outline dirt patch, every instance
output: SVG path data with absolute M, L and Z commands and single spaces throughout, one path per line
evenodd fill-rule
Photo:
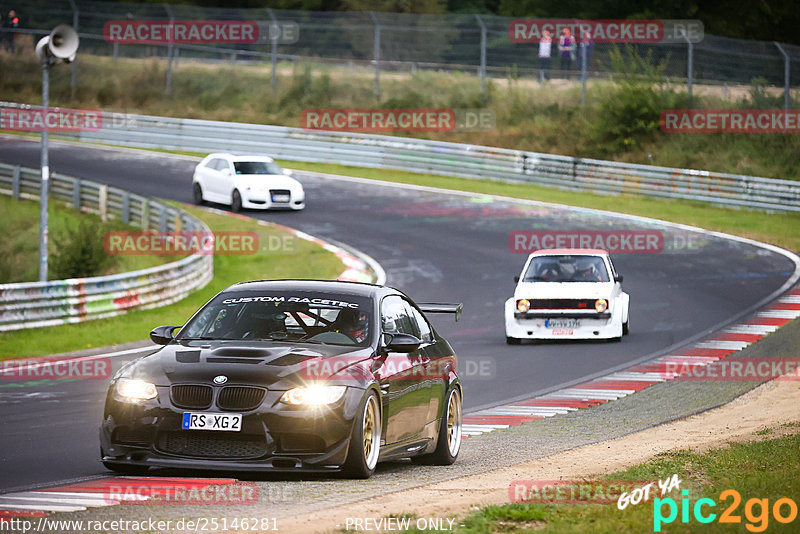
M 644 462 L 660 453 L 681 450 L 701 452 L 726 446 L 731 443 L 767 439 L 797 432 L 800 419 L 800 382 L 781 380 L 766 383 L 724 406 L 684 419 L 655 427 L 617 439 L 581 447 L 536 460 L 477 475 L 473 475 L 368 499 L 346 505 L 280 520 L 280 528 L 292 532 L 328 532 L 344 529 L 346 518 L 380 518 L 402 514 L 415 514 L 420 518 L 463 516 L 476 508 L 509 502 L 508 487 L 513 480 L 543 480 L 572 479 L 610 473 Z

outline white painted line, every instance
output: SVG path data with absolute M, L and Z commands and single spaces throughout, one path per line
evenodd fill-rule
M 19 502 L 24 504 L 49 503 L 78 506 L 99 507 L 119 504 L 119 502 L 104 496 L 100 496 L 99 498 L 83 497 L 81 493 L 60 494 L 49 495 L 48 492 L 21 492 L 19 493 L 4 494 L 0 499 L 0 503 L 5 502 L 6 504 Z
M 491 424 L 462 424 L 462 431 L 481 431 L 485 432 L 497 429 L 504 429 L 509 428 L 510 425 L 506 424 L 499 424 L 495 425 Z
M 527 416 L 540 415 L 546 417 L 578 410 L 575 408 L 553 408 L 549 406 L 544 406 L 540 407 L 534 406 L 498 406 L 498 407 L 474 413 L 469 415 L 493 416 L 494 415 L 516 415 L 522 417 Z
M 780 327 L 776 325 L 744 324 L 741 324 L 726 328 L 722 333 L 747 334 L 752 334 L 765 335 L 774 332 Z
M 633 389 L 623 389 L 611 388 L 607 389 L 583 388 L 567 388 L 562 391 L 578 394 L 591 395 L 591 394 L 614 395 L 621 397 L 637 392 Z
M 600 380 L 621 380 L 644 381 L 660 382 L 664 380 L 662 373 L 656 372 L 637 372 L 631 371 L 629 372 L 620 372 L 597 379 Z
M 789 310 L 771 309 L 766 310 L 756 314 L 757 317 L 780 318 L 792 319 L 800 317 L 800 310 Z
M 0 510 L 19 511 L 38 511 L 61 512 L 71 512 L 84 511 L 88 508 L 80 506 L 58 505 L 42 505 L 18 504 L 5 505 L 0 498 Z
M 796 303 L 800 303 L 800 295 L 790 295 L 781 298 L 776 302 L 785 303 L 790 303 L 794 304 Z
M 696 344 L 695 348 L 721 349 L 727 350 L 741 350 L 753 343 L 744 341 L 717 340 L 713 339 Z
M 653 360 L 658 363 L 683 363 L 692 364 L 706 362 L 712 362 L 721 359 L 719 356 L 695 356 L 673 355 L 669 355 Z
M 614 400 L 626 396 L 625 394 L 610 394 L 602 390 L 591 390 L 590 393 L 586 393 L 585 390 L 572 391 L 566 390 L 562 390 L 557 392 L 546 395 L 540 398 L 569 398 L 579 400 L 593 401 L 594 400 L 600 401 L 601 400 Z

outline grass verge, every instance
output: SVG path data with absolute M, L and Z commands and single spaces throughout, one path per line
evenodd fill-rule
M 214 278 L 206 287 L 173 304 L 157 309 L 132 311 L 116 317 L 68 325 L 18 331 L 0 334 L 0 360 L 19 357 L 47 355 L 146 339 L 152 327 L 164 324 L 183 324 L 193 312 L 215 294 L 233 283 L 250 280 L 274 278 L 312 278 L 329 279 L 336 278 L 343 270 L 343 265 L 335 255 L 310 242 L 297 238 L 277 227 L 259 225 L 255 219 L 247 221 L 234 217 L 213 213 L 207 210 L 180 205 L 182 208 L 201 219 L 215 232 L 255 232 L 259 234 L 259 253 L 251 255 L 214 255 Z
M 39 202 L 25 199 L 15 200 L 11 196 L 0 195 L 0 234 L 3 238 L 0 242 L 0 283 L 26 282 L 38 280 L 39 249 Z M 101 235 L 110 231 L 136 231 L 135 227 L 113 220 L 103 223 L 98 215 L 87 213 L 79 213 L 59 202 L 51 201 L 48 210 L 49 243 L 48 250 L 52 259 L 66 236 L 68 227 L 74 229 L 78 227 L 81 222 L 88 223 Z M 98 274 L 84 273 L 80 276 L 107 275 L 147 268 L 177 260 L 179 258 L 153 255 L 116 255 L 108 257 L 110 264 Z M 50 269 L 50 279 L 57 279 L 61 278 L 51 262 Z
M 591 532 L 595 534 L 615 534 L 619 532 L 797 532 L 800 520 L 797 516 L 798 492 L 800 485 L 800 459 L 796 453 L 800 445 L 800 435 L 797 428 L 780 428 L 781 433 L 794 432 L 781 437 L 739 444 L 702 453 L 682 451 L 658 455 L 651 461 L 602 478 L 596 487 L 607 487 L 614 482 L 627 481 L 666 480 L 676 473 L 681 481 L 680 490 L 689 490 L 687 522 L 682 521 L 683 494 L 676 488 L 662 497 L 674 499 L 677 513 L 671 524 L 665 522 L 655 531 L 653 497 L 648 501 L 619 510 L 616 504 L 544 504 L 522 503 L 488 506 L 456 522 L 455 533 L 466 534 L 536 532 L 565 534 Z M 785 525 L 774 517 L 774 503 L 785 497 L 791 499 L 795 506 L 794 519 Z M 715 518 L 707 524 L 699 522 L 694 515 L 695 503 L 702 498 L 711 499 L 715 504 L 705 503 L 701 509 L 703 515 L 716 514 Z M 720 523 L 721 515 L 730 508 L 732 519 L 738 517 L 738 523 Z M 719 496 L 724 490 L 736 490 L 742 499 L 733 509 L 735 496 Z M 779 511 L 784 518 L 791 516 L 790 504 L 783 502 Z M 659 506 L 662 517 L 669 517 L 669 504 Z M 765 500 L 766 507 L 750 499 Z M 434 532 L 412 529 L 407 532 Z

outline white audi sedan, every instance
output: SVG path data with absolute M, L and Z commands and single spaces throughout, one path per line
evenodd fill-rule
M 213 153 L 205 157 L 196 167 L 193 176 L 193 196 L 195 203 L 200 204 L 206 201 L 229 205 L 233 211 L 239 211 L 243 208 L 258 209 L 282 209 L 301 210 L 305 208 L 305 192 L 300 182 L 290 176 L 291 171 L 282 169 L 272 158 L 264 156 L 240 155 L 225 153 Z
M 506 340 L 508 344 L 519 344 L 522 339 L 610 339 L 619 341 L 623 335 L 628 333 L 629 317 L 629 295 L 622 291 L 621 284 L 623 277 L 617 273 L 607 251 L 599 249 L 548 249 L 537 251 L 529 255 L 520 276 L 514 278 L 517 284 L 513 297 L 505 302 L 505 324 Z

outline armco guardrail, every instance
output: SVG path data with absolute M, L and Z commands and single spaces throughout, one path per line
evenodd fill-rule
M 178 261 L 146 269 L 107 276 L 40 282 L 0 284 L 0 332 L 72 323 L 118 315 L 132 309 L 145 309 L 163 306 L 184 298 L 191 292 L 205 286 L 213 278 L 213 256 L 206 254 L 194 254 Z M 71 203 L 75 209 L 100 213 L 104 218 L 111 214 L 126 222 L 146 229 L 157 229 L 161 231 L 211 231 L 202 221 L 178 209 L 124 190 L 77 178 L 52 174 L 50 194 L 53 198 Z M 0 164 L 0 193 L 10 194 L 15 197 L 38 198 L 41 180 L 39 170 Z
M 491 147 L 380 135 L 320 131 L 276 126 L 110 113 L 104 113 L 102 129 L 64 135 L 81 140 L 126 146 L 203 152 L 228 151 L 267 153 L 277 158 L 298 161 L 333 163 L 366 167 L 396 169 L 456 177 L 530 183 L 574 191 L 585 191 L 613 195 L 625 193 L 700 201 L 723 205 L 774 211 L 800 211 L 800 182 L 695 170 L 642 165 L 554 155 Z M 1 102 L 0 106 L 20 106 Z

